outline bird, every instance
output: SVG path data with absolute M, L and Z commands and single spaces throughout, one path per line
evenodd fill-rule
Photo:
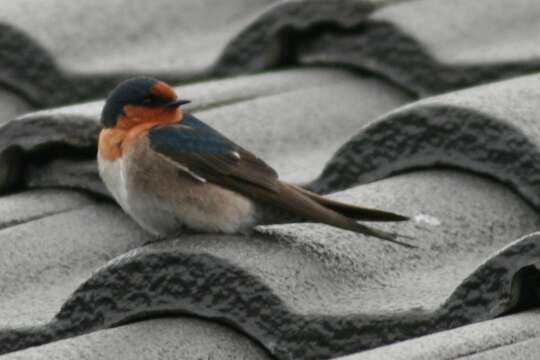
M 147 77 L 137 77 L 122 81 L 108 95 L 102 110 L 97 156 L 99 173 L 107 188 L 121 208 L 145 230 L 158 237 L 174 236 L 185 232 L 235 234 L 250 234 L 254 226 L 300 222 L 320 223 L 409 247 L 415 246 L 397 239 L 402 235 L 383 231 L 360 223 L 358 221 L 404 221 L 410 218 L 395 213 L 348 204 L 327 198 L 296 185 L 280 180 L 276 171 L 264 161 L 182 108 L 189 100 L 180 99 L 173 88 L 164 81 Z

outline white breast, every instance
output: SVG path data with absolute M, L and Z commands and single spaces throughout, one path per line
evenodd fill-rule
M 98 152 L 98 164 L 99 174 L 114 198 L 124 211 L 128 212 L 128 195 L 126 179 L 126 175 L 122 157 L 112 161 L 103 159 Z

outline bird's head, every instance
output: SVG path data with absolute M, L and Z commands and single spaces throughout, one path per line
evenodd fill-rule
M 101 119 L 102 125 L 106 128 L 123 128 L 128 129 L 139 124 L 147 122 L 164 123 L 172 123 L 181 121 L 183 116 L 180 106 L 190 102 L 186 100 L 179 100 L 174 90 L 167 83 L 151 78 L 133 78 L 120 83 L 117 87 L 112 90 L 107 99 L 101 115 Z

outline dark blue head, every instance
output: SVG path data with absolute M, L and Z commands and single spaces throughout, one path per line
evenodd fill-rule
M 183 104 L 189 103 L 189 101 L 182 100 L 178 100 L 175 92 L 168 84 L 153 78 L 144 78 L 143 77 L 129 79 L 122 82 L 114 88 L 108 97 L 102 111 L 101 118 L 102 125 L 107 128 L 111 128 L 115 127 L 120 116 L 124 115 L 124 106 L 129 105 L 145 108 L 169 107 L 177 107 Z

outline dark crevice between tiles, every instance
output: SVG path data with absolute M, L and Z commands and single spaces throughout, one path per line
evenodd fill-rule
M 332 2 L 316 1 L 283 2 L 262 14 L 252 23 L 246 27 L 234 38 L 227 45 L 214 66 L 213 72 L 215 76 L 222 77 L 248 73 L 255 73 L 270 69 L 298 65 L 297 48 L 304 34 L 315 28 L 326 26 L 335 26 L 339 28 L 352 28 L 363 22 L 372 12 L 381 6 L 369 1 L 354 1 L 341 0 Z
M 516 299 L 512 308 L 500 315 L 502 316 L 509 315 L 537 308 L 540 308 L 540 270 L 534 265 L 529 265 L 519 270 L 514 276 L 512 284 L 512 291 L 515 295 Z
M 14 145 L 10 146 L 0 155 L 0 163 L 2 167 L 1 179 L 3 183 L 0 187 L 0 193 L 10 193 L 24 190 L 30 188 L 69 188 L 83 190 L 95 199 L 101 199 L 109 196 L 97 172 L 96 157 L 96 148 L 91 146 L 71 146 L 61 142 L 52 141 L 38 144 L 28 151 L 23 150 L 22 146 Z M 27 132 L 31 129 L 26 128 L 21 131 Z
M 26 158 L 24 150 L 19 145 L 12 145 L 4 149 L 0 153 L 0 194 L 11 193 L 24 189 L 24 184 L 23 180 L 25 171 L 25 158 Z

